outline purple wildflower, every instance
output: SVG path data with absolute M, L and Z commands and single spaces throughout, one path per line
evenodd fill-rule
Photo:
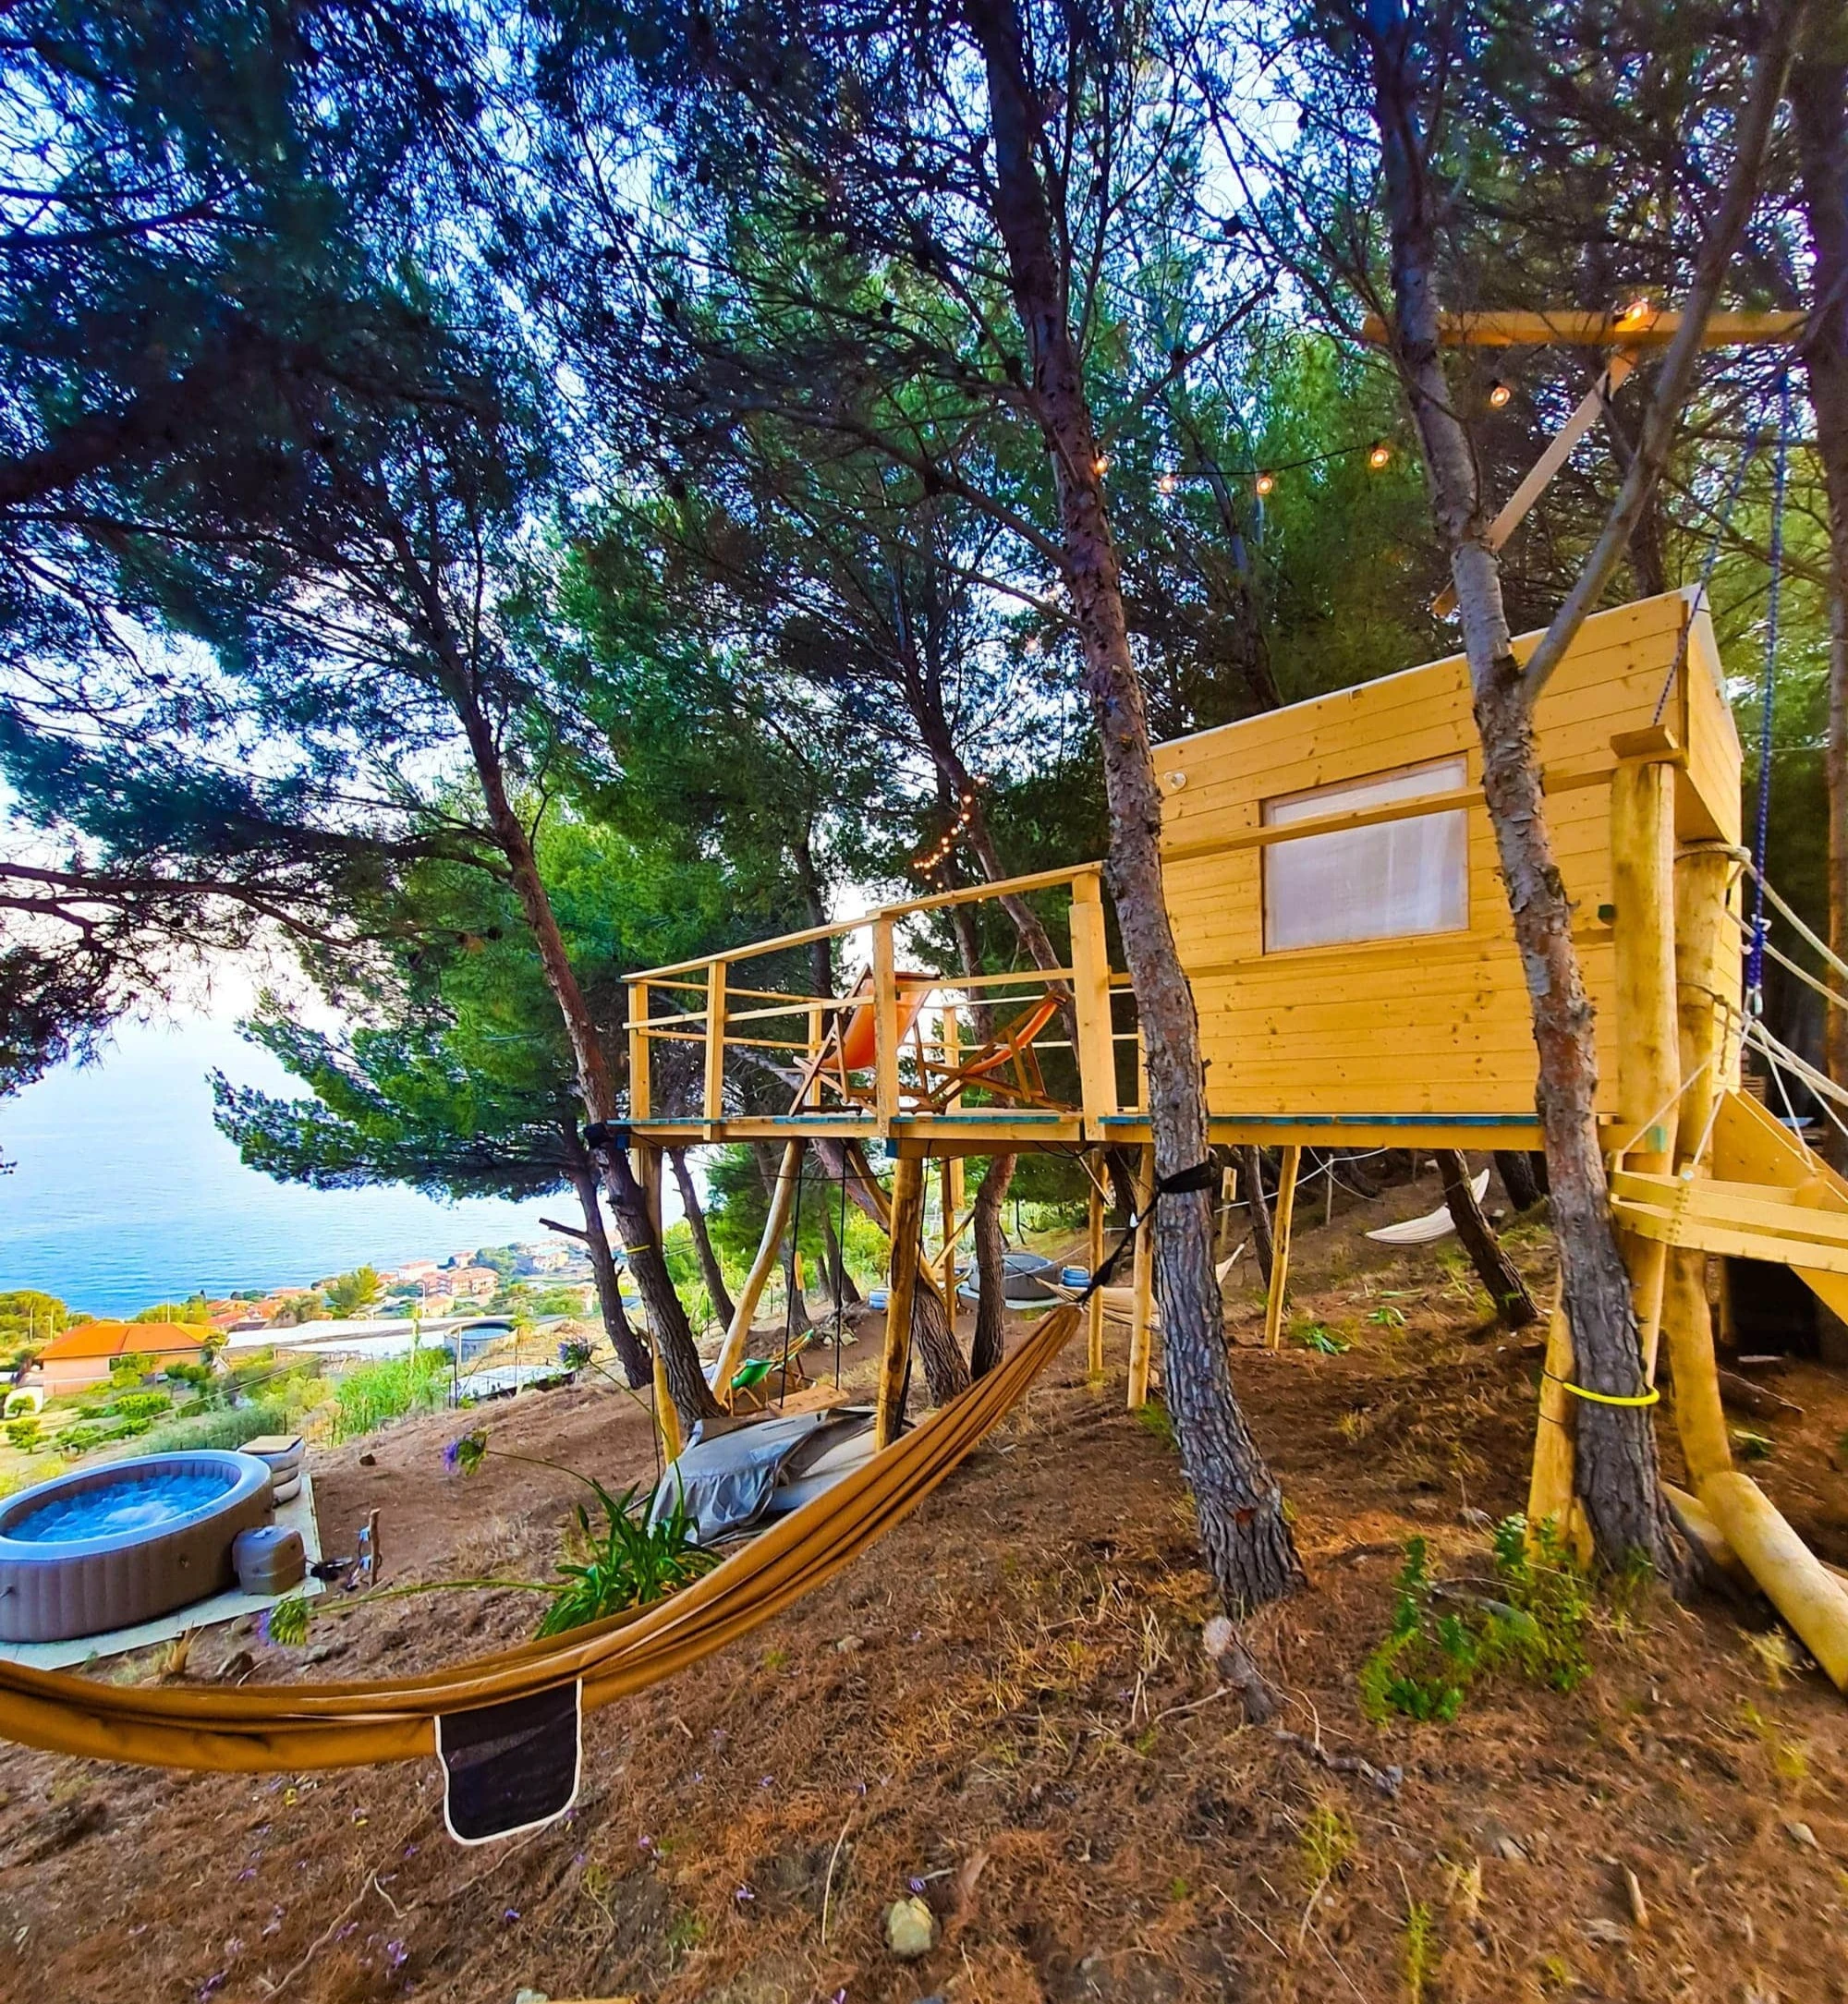
M 392 1971 L 401 1968 L 408 1959 L 408 1951 L 401 1941 L 394 1940 L 386 1942 L 384 1953 L 387 1967 Z
M 909 1890 L 914 1894 L 920 1895 L 925 1891 L 926 1881 L 921 1877 L 913 1876 L 906 1880 Z
M 753 1889 L 747 1883 L 736 1887 L 734 1897 L 736 1902 L 742 1904 L 753 1901 L 756 1896 Z
M 504 1922 L 510 1925 L 518 1922 L 521 1916 L 518 1909 L 508 1907 L 504 1912 Z
M 458 1464 L 460 1452 L 459 1442 L 453 1439 L 444 1445 L 442 1451 L 443 1463 L 445 1469 L 454 1472 Z

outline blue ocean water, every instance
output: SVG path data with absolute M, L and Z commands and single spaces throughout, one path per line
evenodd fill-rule
M 159 1300 L 310 1282 L 367 1261 L 383 1269 L 417 1257 L 442 1257 L 484 1245 L 545 1239 L 541 1213 L 575 1220 L 570 1193 L 525 1204 L 477 1199 L 447 1206 L 397 1186 L 327 1193 L 278 1183 L 246 1168 L 213 1123 L 208 1071 L 216 1066 L 237 1081 L 291 1097 L 301 1089 L 267 1053 L 244 1043 L 229 1022 L 195 1016 L 172 1026 L 124 1026 L 99 1064 L 63 1068 L 0 1105 L 0 1155 L 11 1167 L 0 1179 L 0 1289 L 41 1288 L 93 1315 L 128 1315 Z

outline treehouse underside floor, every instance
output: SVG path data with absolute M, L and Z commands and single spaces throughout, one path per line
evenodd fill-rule
M 1350 1348 L 1257 1353 L 1262 1308 L 1249 1286 L 1234 1292 L 1234 1371 L 1253 1425 L 1290 1497 L 1314 1590 L 1251 1624 L 1254 1648 L 1285 1694 L 1287 1729 L 1405 1775 L 1395 1800 L 1235 1718 L 1197 1642 L 1210 1603 L 1172 1446 L 1123 1410 L 1124 1332 L 1108 1331 L 1109 1384 L 1093 1392 L 1075 1342 L 1009 1423 L 919 1512 L 827 1587 L 734 1649 L 586 1722 L 586 1795 L 573 1822 L 492 1852 L 461 1852 L 443 1838 L 433 1774 L 418 1766 L 303 1778 L 188 1777 L 14 1755 L 0 1812 L 0 1919 L 43 1992 L 71 2000 L 265 1997 L 264 1978 L 300 2000 L 508 1997 L 523 1984 L 556 1996 L 803 2004 L 844 1987 L 857 2004 L 904 2004 L 932 1992 L 999 2004 L 1397 1996 L 1407 1898 L 1430 1907 L 1435 1996 L 1496 2001 L 1583 1993 L 1647 1999 L 1838 1997 L 1848 1939 L 1841 1886 L 1848 1830 L 1830 1780 L 1848 1760 L 1848 1708 L 1818 1675 L 1785 1670 L 1769 1635 L 1718 1603 L 1599 1619 L 1588 1682 L 1566 1695 L 1497 1678 L 1449 1726 L 1372 1726 L 1359 1714 L 1354 1672 L 1389 1626 L 1403 1540 L 1419 1534 L 1451 1578 L 1487 1571 L 1483 1527 L 1524 1500 L 1538 1350 L 1492 1331 L 1448 1249 L 1368 1247 L 1358 1230 L 1432 1207 L 1430 1178 L 1321 1224 L 1299 1219 L 1294 1324 Z M 439 1478 L 449 1418 L 432 1415 L 322 1458 L 319 1505 L 332 1540 L 381 1507 L 393 1581 L 544 1573 L 575 1496 L 568 1477 L 492 1458 L 463 1486 Z M 531 1596 L 419 1597 L 317 1621 L 304 1664 L 227 1630 L 197 1651 L 195 1675 L 250 1648 L 258 1679 L 399 1675 L 520 1638 L 536 1619 Z M 1732 1415 L 1769 1446 L 1752 1472 L 1823 1558 L 1848 1564 L 1848 1515 L 1835 1443 L 1848 1427 L 1848 1379 L 1796 1363 L 1767 1381 L 1802 1414 Z M 646 1417 L 614 1390 L 530 1394 L 488 1415 L 495 1441 L 626 1483 L 653 1476 Z M 941 1945 L 921 1965 L 898 1965 L 882 1948 L 881 1913 L 917 1878 L 939 1916 Z M 878 1352 L 876 1318 L 845 1359 L 860 1391 Z M 1328 1843 L 1346 1859 L 1303 1917 Z M 1538 1277 L 1545 1244 L 1524 1227 L 1515 1255 Z M 1635 1871 L 1649 1925 L 1637 1927 L 1622 1875 Z M 1664 1425 L 1666 1472 L 1684 1474 Z

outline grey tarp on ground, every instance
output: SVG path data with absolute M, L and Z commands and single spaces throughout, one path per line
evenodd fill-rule
M 872 1414 L 868 1407 L 844 1407 L 768 1417 L 693 1442 L 665 1471 L 650 1506 L 650 1524 L 660 1523 L 679 1495 L 695 1527 L 696 1541 L 704 1547 L 752 1524 L 769 1512 L 779 1480 L 793 1476 L 836 1444 L 872 1425 Z

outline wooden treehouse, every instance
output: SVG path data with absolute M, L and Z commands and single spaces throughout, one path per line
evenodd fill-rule
M 1301 1147 L 1538 1148 L 1530 1011 L 1486 810 L 1466 666 L 1459 655 L 1159 747 L 1167 905 L 1200 1014 L 1213 1141 L 1282 1147 L 1286 1196 Z M 1666 1330 L 1678 1429 L 1697 1496 L 1683 1499 L 1685 1518 L 1719 1557 L 1752 1571 L 1839 1684 L 1848 1685 L 1848 1595 L 1732 1464 L 1714 1373 L 1704 1260 L 1711 1253 L 1780 1261 L 1848 1316 L 1848 1189 L 1790 1128 L 1741 1091 L 1741 755 L 1708 619 L 1690 590 L 1632 603 L 1590 618 L 1538 701 L 1537 730 L 1551 839 L 1574 909 L 1574 941 L 1598 1017 L 1599 1102 L 1650 1379 Z M 714 1381 L 728 1383 L 772 1264 L 805 1143 L 881 1144 L 899 1164 L 893 1199 L 893 1293 L 881 1435 L 890 1437 L 913 1289 L 952 1277 L 963 1208 L 959 1159 L 1022 1149 L 1138 1148 L 1144 1190 L 1153 1173 L 1133 993 L 1110 961 L 1100 865 L 1088 864 L 886 906 L 862 917 L 641 973 L 629 983 L 630 1128 L 645 1172 L 666 1146 L 780 1139 L 785 1172 Z M 1069 943 L 1060 966 L 963 975 L 942 922 L 950 906 L 1031 897 Z M 1531 1510 L 1570 1522 L 1573 1407 L 1570 1337 L 1554 1312 Z M 1131 1297 L 1130 1401 L 1147 1396 L 1152 1315 L 1148 1245 L 1138 1244 Z M 926 1161 L 943 1164 L 942 1259 L 918 1253 Z M 1287 1260 L 1287 1216 L 1281 1216 L 1268 1331 L 1277 1338 Z M 818 941 L 838 972 L 832 994 L 813 991 Z M 1101 1177 L 1093 1172 L 1092 1266 L 1102 1245 Z M 1101 1369 L 1101 1298 L 1088 1317 L 1092 1365 Z

